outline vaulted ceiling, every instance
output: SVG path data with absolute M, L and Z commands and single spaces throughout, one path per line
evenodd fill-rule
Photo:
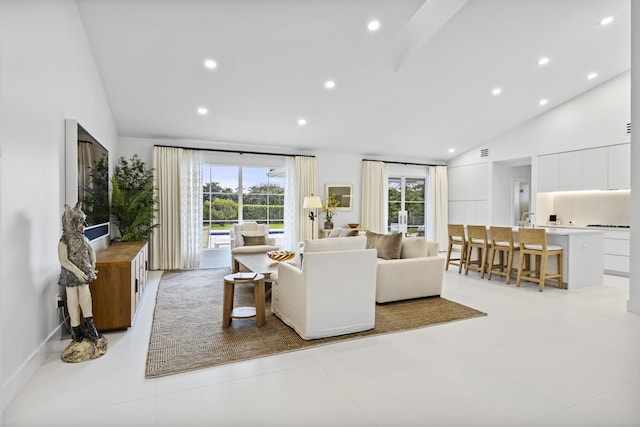
M 630 0 L 163 0 L 76 0 L 120 136 L 199 140 L 245 144 L 257 147 L 299 150 L 321 150 L 398 158 L 446 160 L 480 144 L 630 69 Z M 366 28 L 373 19 L 381 24 L 376 32 Z M 217 66 L 210 70 L 203 65 L 210 58 Z M 613 17 L 611 24 L 601 25 L 602 18 Z M 335 82 L 333 89 L 324 87 L 328 80 Z M 549 62 L 540 66 L 538 61 L 545 56 Z M 198 108 L 206 108 L 206 114 L 198 114 Z

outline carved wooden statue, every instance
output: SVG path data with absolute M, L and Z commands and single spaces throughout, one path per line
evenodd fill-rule
M 58 284 L 65 287 L 66 291 L 67 307 L 69 312 L 73 338 L 72 344 L 82 343 L 86 333 L 90 342 L 88 346 L 69 346 L 63 355 L 63 360 L 75 362 L 99 357 L 106 352 L 106 341 L 102 335 L 98 333 L 93 321 L 92 302 L 89 284 L 96 279 L 97 272 L 95 268 L 96 256 L 88 240 L 84 235 L 85 215 L 79 202 L 73 209 L 65 203 L 65 211 L 62 218 L 63 233 L 58 246 L 59 259 L 61 264 L 61 272 Z M 84 332 L 81 324 L 81 314 L 84 319 Z M 71 353 L 66 355 L 70 360 L 65 359 L 65 353 Z

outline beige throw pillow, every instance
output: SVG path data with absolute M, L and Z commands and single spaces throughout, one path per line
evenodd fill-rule
M 366 235 L 367 241 L 366 247 L 367 249 L 371 248 L 376 249 L 378 258 L 387 259 L 399 259 L 402 246 L 402 239 L 403 237 L 401 233 L 384 234 L 367 231 Z
M 242 233 L 244 244 L 243 246 L 251 246 L 266 245 L 266 239 L 264 235 L 254 236 L 256 235 L 251 235 L 251 233 Z

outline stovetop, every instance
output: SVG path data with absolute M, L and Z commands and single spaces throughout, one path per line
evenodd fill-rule
M 630 228 L 630 226 L 628 225 L 609 225 L 593 224 L 589 224 L 585 226 L 588 227 L 593 227 L 612 228 Z

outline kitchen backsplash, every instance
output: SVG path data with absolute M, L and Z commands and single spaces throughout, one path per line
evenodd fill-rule
M 537 210 L 534 221 L 537 225 L 547 225 L 550 213 L 559 216 L 560 224 L 565 225 L 572 224 L 578 226 L 584 226 L 590 224 L 615 225 L 630 225 L 630 190 L 621 190 L 617 191 L 594 191 L 572 192 L 538 193 L 536 201 L 537 205 Z

